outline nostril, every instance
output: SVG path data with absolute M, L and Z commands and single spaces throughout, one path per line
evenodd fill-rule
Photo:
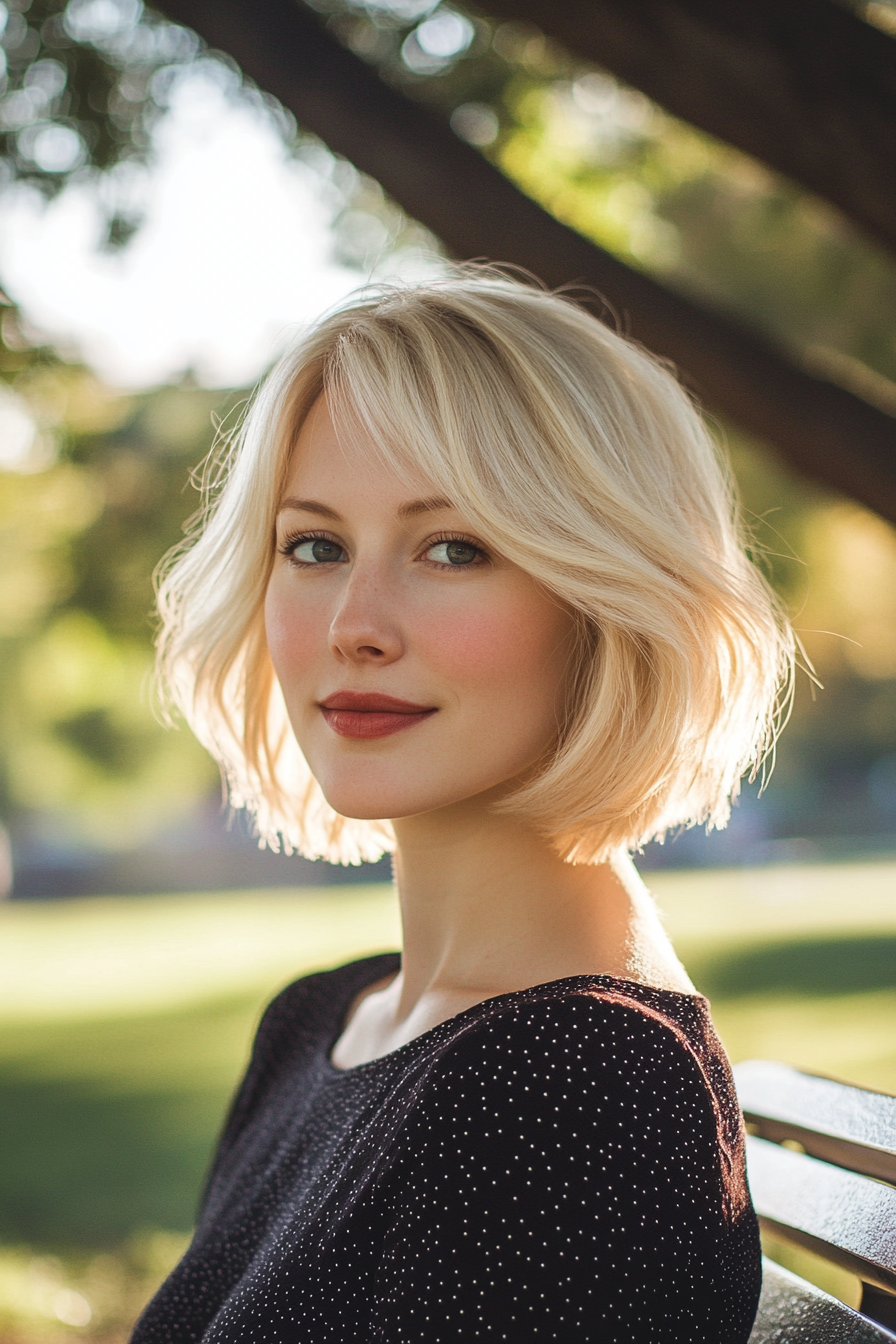
M 359 646 L 358 652 L 379 657 L 383 656 L 383 650 L 374 646 Z

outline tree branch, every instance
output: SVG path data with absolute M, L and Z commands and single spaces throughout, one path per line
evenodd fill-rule
M 488 0 L 488 13 L 508 19 L 526 19 L 581 56 L 607 68 L 675 114 L 753 156 L 830 201 L 885 245 L 896 250 L 896 41 L 831 0 L 562 0 Z
M 849 494 L 896 522 L 896 420 L 842 389 L 802 371 L 761 338 L 727 318 L 709 311 L 624 264 L 551 217 L 428 111 L 384 83 L 368 66 L 338 43 L 309 11 L 294 0 L 165 0 L 166 14 L 198 31 L 210 45 L 228 52 L 249 76 L 293 111 L 299 123 L 376 180 L 413 216 L 430 228 L 458 258 L 487 257 L 528 268 L 552 287 L 573 281 L 596 288 L 635 338 L 675 362 L 694 391 L 712 409 L 776 445 L 797 469 Z

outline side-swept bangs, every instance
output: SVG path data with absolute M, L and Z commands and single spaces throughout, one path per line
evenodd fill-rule
M 304 419 L 319 394 L 326 393 L 339 431 L 362 425 L 386 461 L 425 476 L 497 548 L 576 613 L 578 634 L 571 709 L 555 747 L 534 778 L 501 804 L 550 836 L 567 859 L 590 863 L 684 825 L 724 826 L 743 774 L 756 770 L 772 742 L 791 683 L 794 639 L 766 581 L 748 560 L 728 468 L 694 406 L 666 366 L 564 298 L 490 274 L 460 272 L 446 281 L 367 294 L 322 321 L 268 376 L 234 438 L 219 447 L 207 474 L 205 505 L 186 541 L 164 564 L 159 584 L 159 674 L 167 704 L 178 708 L 221 765 L 234 804 L 251 808 L 264 843 L 347 863 L 372 858 L 393 846 L 389 823 L 347 820 L 330 809 L 296 747 L 265 644 L 262 608 L 274 552 L 274 521 L 293 446 Z

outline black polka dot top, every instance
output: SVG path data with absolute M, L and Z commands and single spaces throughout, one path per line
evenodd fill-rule
M 135 1326 L 134 1344 L 449 1344 L 484 1341 L 620 1344 L 737 1344 L 748 1339 L 761 1288 L 758 1231 L 745 1180 L 743 1130 L 727 1059 L 712 1027 L 705 1000 L 605 976 L 578 976 L 494 997 L 452 1018 L 389 1054 L 349 1070 L 336 1070 L 328 1057 L 352 1001 L 362 989 L 399 967 L 397 955 L 371 958 L 294 982 L 270 1004 L 219 1146 L 193 1244 Z

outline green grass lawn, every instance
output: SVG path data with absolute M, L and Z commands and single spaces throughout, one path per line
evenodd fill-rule
M 398 945 L 397 912 L 388 887 L 352 888 L 13 904 L 0 908 L 0 1244 L 0 1342 L 60 1340 L 66 1318 L 84 1339 L 89 1301 L 98 1339 L 115 1340 L 187 1234 L 208 1156 L 263 1004 L 282 984 L 305 971 Z M 896 1093 L 896 862 L 861 865 L 651 874 L 672 937 L 699 988 L 710 996 L 717 1024 L 733 1059 L 767 1056 Z

